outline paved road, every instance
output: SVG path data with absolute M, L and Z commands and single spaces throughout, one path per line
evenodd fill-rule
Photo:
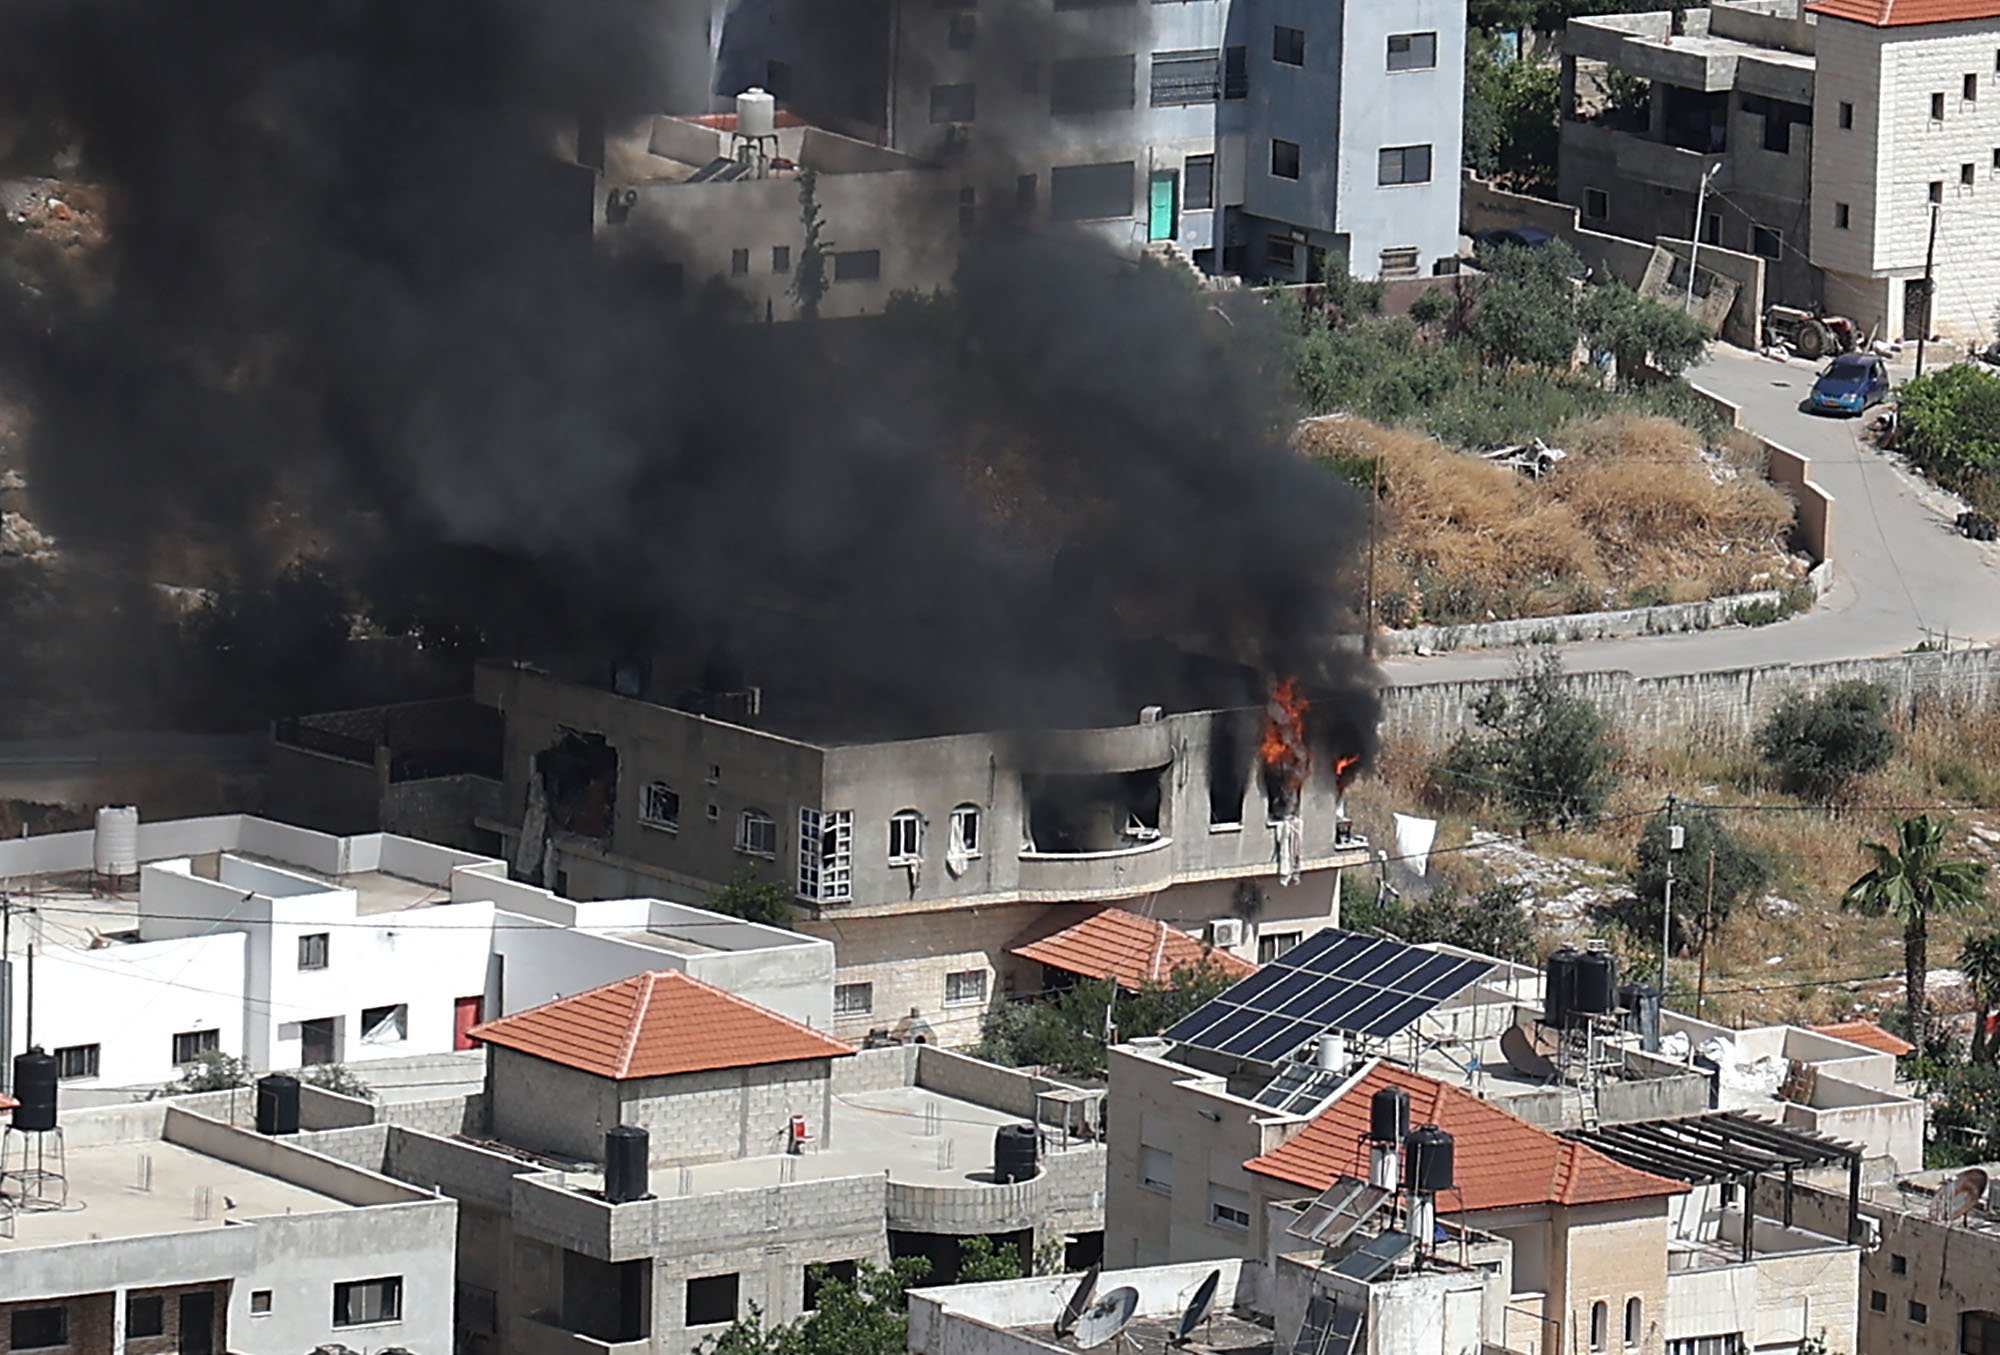
M 1813 479 L 1834 496 L 1834 585 L 1813 612 L 1772 626 L 1568 644 L 1562 653 L 1570 671 L 1627 670 L 1644 677 L 1752 666 L 1869 657 L 1906 651 L 1926 639 L 2000 643 L 2000 546 L 1975 544 L 1952 529 L 1958 504 L 1901 469 L 1865 441 L 1861 421 L 1808 416 L 1796 408 L 1812 384 L 1815 366 L 1797 361 L 1783 363 L 1721 347 L 1689 376 L 1699 385 L 1741 406 L 1745 425 L 1769 439 L 1813 458 Z M 1424 658 L 1397 658 L 1383 664 L 1391 682 L 1401 684 L 1504 676 L 1513 670 L 1511 651 L 1481 651 Z

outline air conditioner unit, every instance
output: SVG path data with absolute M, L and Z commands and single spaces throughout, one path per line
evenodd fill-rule
M 1214 919 L 1209 925 L 1209 941 L 1215 948 L 1228 949 L 1242 945 L 1245 925 L 1241 919 L 1233 918 Z

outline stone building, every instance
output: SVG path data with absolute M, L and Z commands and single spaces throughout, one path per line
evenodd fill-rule
M 2000 268 L 1989 245 L 1993 213 L 1982 198 L 2000 190 L 2000 123 L 1992 114 L 2000 15 L 1995 0 L 1717 0 L 1706 8 L 1572 18 L 1564 36 L 1560 194 L 1592 229 L 1641 238 L 1691 239 L 1764 257 L 1769 300 L 1852 316 L 1865 332 L 1896 340 L 1931 332 L 1974 338 L 1991 334 L 2000 298 Z M 1606 70 L 1598 98 L 1579 98 L 1578 60 Z M 1932 293 L 1923 289 L 1927 253 L 1933 258 Z

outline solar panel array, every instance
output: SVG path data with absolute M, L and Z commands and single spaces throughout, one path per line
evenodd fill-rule
M 1287 1229 L 1290 1234 L 1326 1247 L 1337 1247 L 1373 1216 L 1389 1199 L 1391 1191 L 1354 1178 L 1343 1176 L 1319 1196 Z
M 1345 1256 L 1331 1267 L 1332 1272 L 1365 1284 L 1370 1283 L 1392 1269 L 1416 1248 L 1416 1238 L 1396 1230 L 1382 1234 Z
M 1307 939 L 1168 1029 L 1165 1038 L 1236 1057 L 1278 1063 L 1324 1032 L 1336 1030 L 1370 1039 L 1395 1035 L 1487 973 L 1494 964 L 1328 928 Z
M 1303 1323 L 1292 1347 L 1293 1355 L 1351 1355 L 1358 1349 L 1365 1349 L 1366 1309 L 1358 1304 L 1337 1304 L 1332 1297 L 1315 1294 L 1309 1301 Z
M 1315 1109 L 1335 1092 L 1345 1079 L 1344 1071 L 1325 1070 L 1310 1064 L 1293 1062 L 1287 1064 L 1253 1099 L 1256 1103 L 1286 1114 L 1305 1114 Z

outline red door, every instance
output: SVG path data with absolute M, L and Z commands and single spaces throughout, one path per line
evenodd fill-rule
M 482 1021 L 483 999 L 480 995 L 455 999 L 454 1050 L 474 1049 L 475 1045 L 468 1032 Z

